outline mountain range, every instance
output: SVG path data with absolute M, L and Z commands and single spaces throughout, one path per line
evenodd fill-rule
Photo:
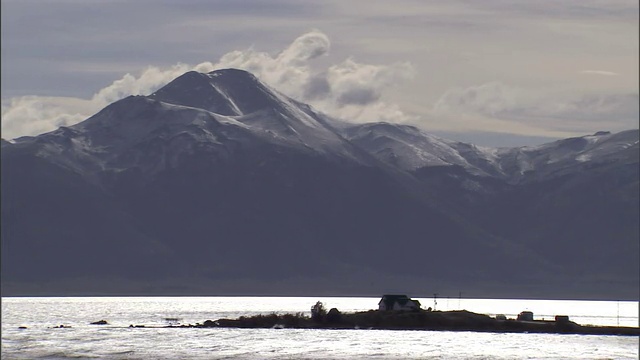
M 2 295 L 111 295 L 122 294 L 206 295 L 241 294 L 264 295 L 374 295 L 397 292 L 429 296 L 433 293 L 485 297 L 638 299 L 640 277 L 639 190 L 639 131 L 602 132 L 529 147 L 489 148 L 439 138 L 413 126 L 384 123 L 353 124 L 326 115 L 267 86 L 250 73 L 232 68 L 208 73 L 188 72 L 148 96 L 130 96 L 111 104 L 81 123 L 37 136 L 2 141 Z

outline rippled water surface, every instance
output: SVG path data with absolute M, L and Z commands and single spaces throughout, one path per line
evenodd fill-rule
M 196 324 L 208 319 L 227 318 L 257 314 L 309 312 L 310 307 L 318 300 L 343 312 L 366 310 L 377 307 L 378 298 L 235 297 L 79 297 L 75 298 L 2 298 L 2 359 L 108 358 L 113 359 L 340 359 L 348 358 L 409 359 L 638 359 L 638 337 L 540 334 L 509 334 L 462 332 L 359 330 L 152 328 L 172 324 Z M 555 315 L 569 315 L 572 320 L 581 324 L 638 326 L 638 302 L 600 302 L 590 301 L 445 299 L 419 299 L 424 307 L 436 305 L 437 310 L 464 309 L 493 316 L 499 313 L 512 317 L 523 310 L 533 311 L 536 319 L 551 318 Z M 89 325 L 92 321 L 107 320 L 110 325 Z M 146 325 L 146 328 L 130 328 L 129 325 Z M 71 328 L 52 328 L 64 324 Z

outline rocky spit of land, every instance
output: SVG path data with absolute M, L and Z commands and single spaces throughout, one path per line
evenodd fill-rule
M 459 311 L 383 311 L 373 310 L 345 314 L 333 309 L 326 314 L 319 316 L 309 317 L 302 314 L 279 314 L 259 315 L 230 319 L 208 320 L 201 324 L 191 325 L 180 325 L 180 327 L 219 328 L 269 328 L 280 329 L 284 328 L 307 329 L 366 329 L 389 330 L 422 330 L 445 331 L 467 331 L 511 333 L 545 333 L 640 336 L 640 328 L 636 327 L 601 326 L 588 326 L 580 325 L 565 318 L 554 321 L 523 321 L 511 319 L 501 320 L 492 317 L 463 310 Z

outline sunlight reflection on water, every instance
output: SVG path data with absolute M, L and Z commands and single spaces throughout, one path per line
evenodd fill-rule
M 205 320 L 256 314 L 309 312 L 310 306 L 320 299 L 329 308 L 334 306 L 344 312 L 367 310 L 377 307 L 378 298 L 222 297 L 88 297 L 82 298 L 2 298 L 2 358 L 52 358 L 177 359 L 181 358 L 202 359 L 234 358 L 247 359 L 306 359 L 369 358 L 383 359 L 466 358 L 472 359 L 489 358 L 505 359 L 522 358 L 575 359 L 608 358 L 638 359 L 638 337 L 532 334 L 512 334 L 456 332 L 363 330 L 261 329 L 128 328 L 131 323 L 151 326 L 164 326 L 176 321 L 185 324 L 201 322 Z M 512 316 L 523 310 L 532 310 L 537 318 L 562 314 L 579 323 L 614 325 L 638 326 L 638 302 L 555 301 L 537 300 L 438 299 L 438 310 L 464 309 L 490 315 L 501 313 Z M 423 307 L 432 306 L 434 299 L 420 298 Z M 110 325 L 88 325 L 93 321 L 106 319 Z M 72 326 L 66 330 L 50 328 L 62 324 Z M 25 325 L 29 329 L 17 329 Z

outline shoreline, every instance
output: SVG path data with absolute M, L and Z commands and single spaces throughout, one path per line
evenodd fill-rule
M 175 325 L 166 327 L 201 328 L 258 328 L 287 329 L 345 329 L 368 330 L 414 330 L 437 331 L 462 331 L 508 333 L 540 333 L 563 334 L 640 336 L 640 327 L 608 326 L 601 326 L 581 325 L 568 320 L 558 321 L 540 320 L 524 321 L 511 319 L 499 320 L 486 315 L 470 312 L 465 310 L 447 311 L 385 311 L 371 310 L 362 312 L 346 313 L 340 313 L 336 311 L 332 316 L 326 314 L 321 318 L 313 318 L 300 314 L 280 314 L 260 315 L 230 319 L 206 320 L 203 324 L 190 325 Z

